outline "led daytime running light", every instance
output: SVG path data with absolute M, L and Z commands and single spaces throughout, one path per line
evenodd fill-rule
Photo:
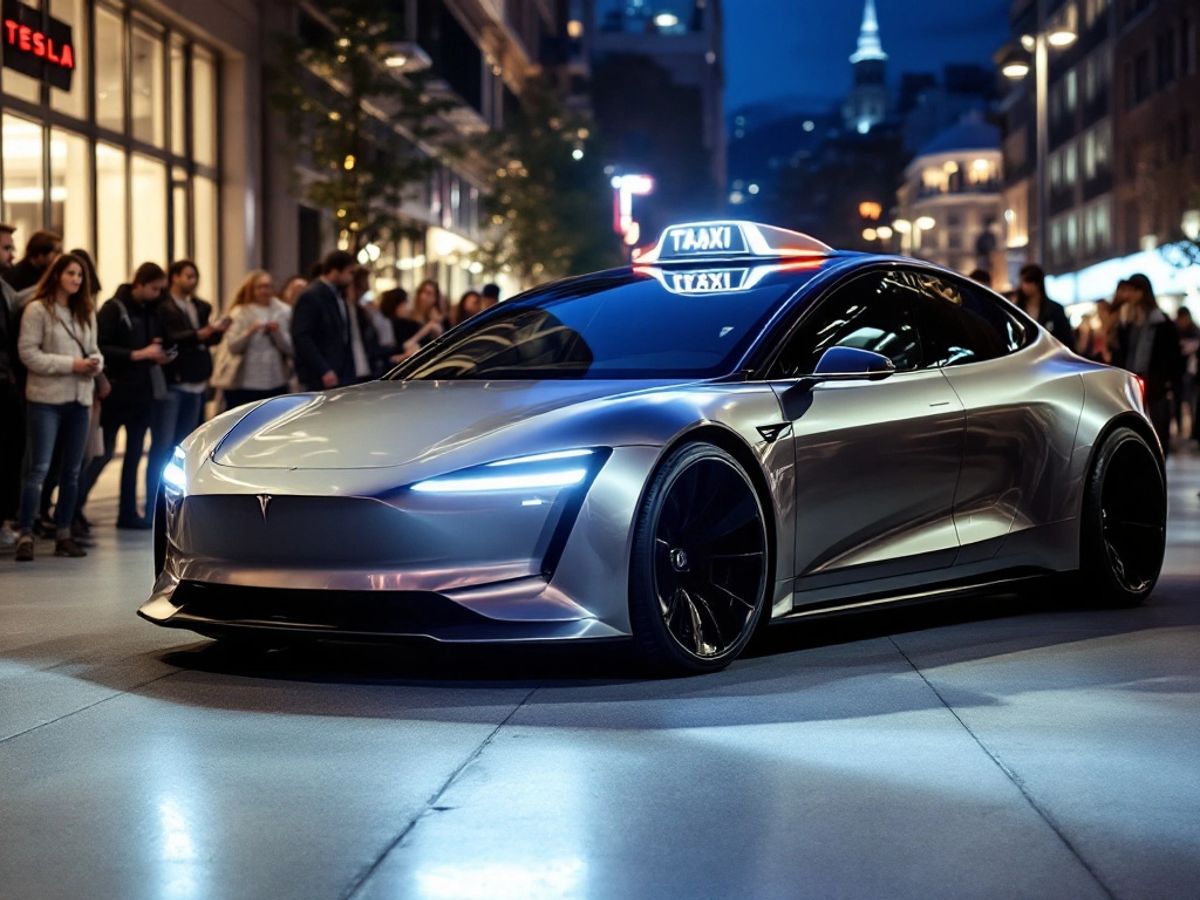
M 540 489 L 570 487 L 581 483 L 588 477 L 589 468 L 585 465 L 564 462 L 591 456 L 593 451 L 588 448 L 545 453 L 494 462 L 458 473 L 435 477 L 412 485 L 411 491 L 423 493 L 460 493 Z M 535 466 L 532 471 L 511 471 L 515 466 Z

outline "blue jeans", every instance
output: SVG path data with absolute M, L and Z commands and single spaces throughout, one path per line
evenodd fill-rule
M 185 391 L 173 385 L 169 391 L 175 405 L 175 419 L 173 431 L 172 449 L 181 442 L 199 426 L 206 393 Z
M 42 485 L 48 472 L 56 441 L 62 441 L 62 468 L 60 476 L 58 501 L 55 510 L 55 523 L 60 536 L 68 535 L 76 507 L 79 473 L 87 441 L 90 409 L 78 403 L 52 404 L 29 402 L 27 406 L 27 435 L 18 523 L 18 531 L 25 534 L 31 531 L 34 518 L 38 510 Z
M 121 470 L 118 515 L 118 522 L 129 523 L 140 518 L 137 509 L 137 472 L 142 457 L 146 433 L 149 428 L 149 410 L 137 410 L 128 414 L 123 421 L 110 421 L 102 424 L 104 451 L 102 456 L 92 459 L 84 473 L 80 507 L 87 501 L 91 491 L 103 470 L 113 457 L 119 430 L 124 426 L 126 439 L 125 452 Z

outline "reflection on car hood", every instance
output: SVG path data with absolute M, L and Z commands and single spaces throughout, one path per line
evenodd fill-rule
M 245 468 L 336 469 L 399 466 L 467 443 L 564 407 L 656 387 L 655 382 L 573 380 L 569 381 L 448 381 L 378 382 L 323 394 L 280 397 L 262 404 L 235 425 L 217 447 L 214 457 L 217 464 Z

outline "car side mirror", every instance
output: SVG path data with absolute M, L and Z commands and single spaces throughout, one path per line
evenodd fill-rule
M 895 366 L 890 358 L 875 352 L 857 348 L 836 346 L 828 349 L 821 355 L 810 378 L 814 381 L 877 380 L 887 378 L 896 372 Z

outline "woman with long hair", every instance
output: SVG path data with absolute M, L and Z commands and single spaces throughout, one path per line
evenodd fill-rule
M 426 279 L 419 284 L 414 297 L 412 319 L 418 323 L 418 329 L 402 345 L 405 355 L 410 355 L 424 345 L 442 334 L 447 324 L 447 315 L 442 294 L 436 282 L 432 279 Z
M 476 290 L 467 290 L 460 298 L 454 309 L 451 325 L 456 326 L 482 311 L 482 296 Z
M 34 532 L 44 537 L 52 537 L 56 532 L 52 511 L 54 494 L 59 485 L 62 465 L 62 442 L 56 442 L 49 469 L 43 481 L 38 515 L 35 519 Z M 100 423 L 101 403 L 111 390 L 108 380 L 102 374 L 97 377 L 89 421 L 88 434 L 81 469 L 81 477 L 89 459 L 103 454 L 103 441 Z M 77 248 L 69 251 L 70 255 L 77 257 L 83 266 L 87 288 L 92 298 L 99 297 L 101 287 L 92 257 L 85 249 Z M 83 512 L 82 495 L 77 496 L 76 510 L 72 524 L 72 535 L 79 543 L 87 545 L 86 537 L 90 532 L 90 523 Z
M 218 345 L 218 357 L 214 368 L 213 385 L 224 390 L 227 409 L 287 392 L 293 352 L 290 334 L 291 307 L 274 296 L 271 274 L 263 270 L 255 270 L 248 274 L 233 297 L 229 313 L 232 322 L 222 344 Z
M 27 440 L 18 521 L 17 561 L 34 560 L 33 519 L 38 510 L 41 489 L 57 442 L 62 441 L 62 462 L 58 500 L 55 508 L 56 556 L 81 557 L 87 554 L 70 535 L 77 501 L 79 474 L 88 433 L 89 416 L 94 395 L 95 378 L 103 370 L 103 358 L 99 350 L 93 300 L 85 266 L 78 257 L 66 253 L 55 260 L 39 280 L 22 318 L 17 350 L 28 371 L 26 389 L 27 413 Z

